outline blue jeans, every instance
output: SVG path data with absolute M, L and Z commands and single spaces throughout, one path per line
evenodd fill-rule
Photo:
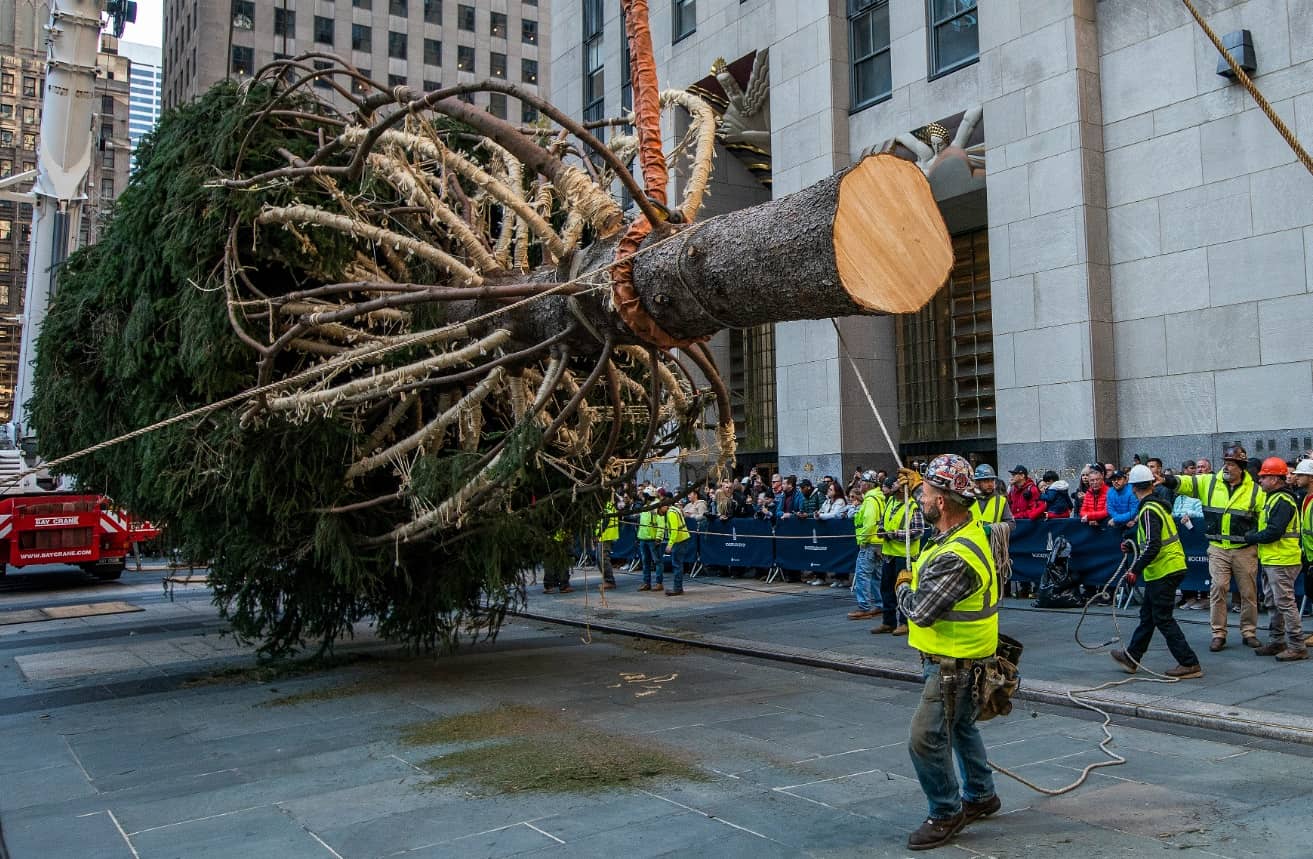
M 955 712 L 950 746 L 940 685 L 940 666 L 925 660 L 923 664 L 924 688 L 918 708 L 912 719 L 909 741 L 909 753 L 929 806 L 929 816 L 936 819 L 952 818 L 962 809 L 961 801 L 982 802 L 995 794 L 995 787 L 984 744 L 975 722 L 978 711 L 972 700 L 971 672 L 960 672 L 957 683 Z M 965 788 L 960 797 L 958 779 L 953 767 L 954 752 Z
M 657 540 L 639 540 L 639 554 L 642 567 L 643 585 L 651 585 L 653 571 L 655 571 L 655 581 L 657 585 L 663 583 L 663 567 L 662 546 Z
M 882 611 L 883 605 L 879 590 L 880 574 L 880 548 L 876 545 L 864 545 L 859 547 L 855 570 L 855 585 L 854 589 L 858 606 L 863 611 Z
M 695 548 L 693 539 L 687 539 L 673 546 L 671 556 L 671 562 L 673 577 L 672 590 L 677 592 L 683 590 L 683 578 L 686 571 L 685 566 L 693 562 L 695 558 Z

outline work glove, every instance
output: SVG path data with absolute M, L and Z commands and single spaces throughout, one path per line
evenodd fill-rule
M 1120 545 L 1121 551 L 1124 555 L 1133 552 L 1135 547 L 1133 542 L 1129 540 L 1123 540 Z
M 898 470 L 898 474 L 899 482 L 906 486 L 909 492 L 915 491 L 922 482 L 922 477 L 916 470 L 904 467 Z
M 1133 572 L 1127 572 L 1124 577 L 1125 584 L 1128 586 L 1134 586 L 1137 580 L 1137 575 Z
M 906 584 L 910 587 L 912 579 L 912 574 L 910 570 L 904 570 L 896 577 L 896 589 Z
M 1254 531 L 1250 531 L 1244 535 L 1243 540 L 1246 545 L 1258 544 L 1258 532 Z

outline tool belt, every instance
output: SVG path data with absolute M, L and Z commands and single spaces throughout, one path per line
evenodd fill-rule
M 952 724 L 956 701 L 956 688 L 959 682 L 971 682 L 972 701 L 977 711 L 976 721 L 987 721 L 1000 715 L 1008 715 L 1013 709 L 1011 699 L 1019 687 L 1018 663 L 1024 648 L 1020 641 L 1001 634 L 995 656 L 982 659 L 958 659 L 926 654 L 924 658 L 940 667 L 940 683 L 947 721 Z

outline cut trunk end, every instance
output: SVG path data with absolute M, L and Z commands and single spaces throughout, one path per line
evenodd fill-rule
M 833 233 L 835 263 L 843 286 L 854 303 L 868 311 L 880 313 L 912 313 L 922 308 L 947 281 L 953 262 L 951 241 L 928 182 L 917 164 L 890 154 L 869 155 L 841 177 Z

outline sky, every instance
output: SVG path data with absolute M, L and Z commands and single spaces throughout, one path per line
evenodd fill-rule
M 138 5 L 136 23 L 127 25 L 123 36 L 124 40 L 158 47 L 162 45 L 162 32 L 163 0 L 138 0 Z

